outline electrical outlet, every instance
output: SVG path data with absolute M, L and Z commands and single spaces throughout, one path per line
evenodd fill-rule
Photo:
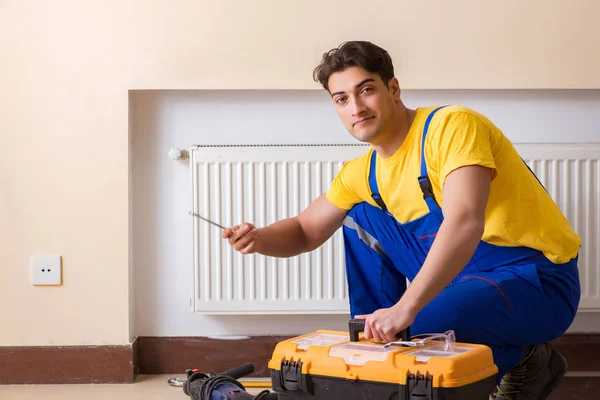
M 62 285 L 62 273 L 61 256 L 32 256 L 30 260 L 30 266 L 31 280 L 33 285 Z

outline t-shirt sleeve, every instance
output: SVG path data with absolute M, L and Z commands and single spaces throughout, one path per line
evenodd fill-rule
M 355 160 L 344 163 L 335 177 L 326 193 L 326 197 L 331 203 L 340 208 L 345 210 L 349 210 L 356 204 L 362 201 L 356 192 L 352 187 L 352 181 L 356 182 L 356 177 L 352 175 L 355 169 L 353 164 Z
M 471 165 L 479 165 L 492 169 L 492 179 L 496 178 L 496 165 L 493 155 L 490 130 L 478 116 L 467 112 L 453 112 L 441 118 L 437 124 L 433 124 L 427 138 L 430 142 L 430 150 L 431 158 L 439 175 L 439 184 L 443 187 L 445 180 L 451 172 L 461 167 Z

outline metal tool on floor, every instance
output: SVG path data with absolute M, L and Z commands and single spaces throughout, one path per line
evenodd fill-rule
M 172 377 L 167 380 L 168 384 L 175 387 L 182 387 L 184 382 L 186 381 L 176 377 Z

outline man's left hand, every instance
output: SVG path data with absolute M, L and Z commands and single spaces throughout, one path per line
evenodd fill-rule
M 397 304 L 389 308 L 380 309 L 371 314 L 365 315 L 356 315 L 355 319 L 365 319 L 364 339 L 369 340 L 372 338 L 377 342 L 382 342 L 386 343 L 390 342 L 397 341 L 396 335 L 414 323 L 415 316 L 413 312 L 403 309 Z

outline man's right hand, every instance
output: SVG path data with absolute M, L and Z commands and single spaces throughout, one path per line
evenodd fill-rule
M 322 244 L 341 226 L 347 211 L 336 207 L 327 200 L 324 194 L 316 199 L 298 216 L 281 220 L 259 229 L 249 223 L 244 223 L 234 227 L 223 230 L 222 237 L 228 240 L 229 244 L 237 251 L 244 254 L 258 253 L 266 256 L 281 257 L 291 257 L 306 252 L 312 251 Z
M 230 228 L 226 228 L 222 233 L 222 237 L 228 240 L 229 244 L 236 250 L 243 254 L 251 254 L 256 252 L 258 233 L 258 229 L 253 225 L 249 223 L 243 223 L 241 224 Z

